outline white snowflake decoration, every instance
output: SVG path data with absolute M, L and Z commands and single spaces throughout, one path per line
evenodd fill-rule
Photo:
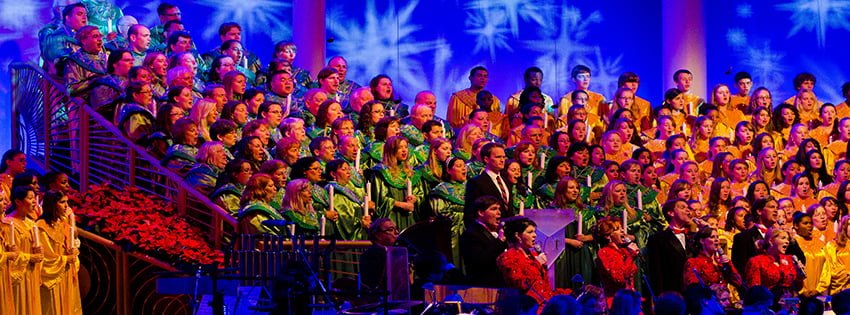
M 489 11 L 493 9 L 499 9 L 503 11 L 510 27 L 510 31 L 514 37 L 519 37 L 519 20 L 529 21 L 533 21 L 539 26 L 543 26 L 545 23 L 544 17 L 541 15 L 542 9 L 532 1 L 526 0 L 477 0 L 470 3 L 468 7 L 474 9 L 485 11 Z
M 549 78 L 555 78 L 555 80 L 545 80 L 542 89 L 548 93 L 561 92 L 562 87 L 566 86 L 566 82 L 558 82 L 568 78 L 572 66 L 574 66 L 577 60 L 596 53 L 598 46 L 589 45 L 582 42 L 588 36 L 588 29 L 591 24 L 598 23 L 603 20 L 600 11 L 595 11 L 584 18 L 579 9 L 565 5 L 561 9 L 559 29 L 546 38 L 538 40 L 531 40 L 523 42 L 529 49 L 541 55 L 535 60 L 535 64 L 542 68 Z
M 760 48 L 755 45 L 748 48 L 741 63 L 748 68 L 757 85 L 761 85 L 766 87 L 772 91 L 776 91 L 780 90 L 784 81 L 784 73 L 787 69 L 783 66 L 782 60 L 786 54 L 771 50 L 769 42 L 765 42 Z
M 244 31 L 253 32 L 260 30 L 273 34 L 290 34 L 289 28 L 291 17 L 281 13 L 283 12 L 292 12 L 286 9 L 292 5 L 290 3 L 271 0 L 253 0 L 245 1 L 223 0 L 198 0 L 197 3 L 201 5 L 208 6 L 214 9 L 209 20 L 209 24 L 216 27 L 207 27 L 203 32 L 202 36 L 207 39 L 217 38 L 218 34 L 218 26 L 226 22 L 235 22 L 241 25 Z
M 465 32 L 476 36 L 476 44 L 473 50 L 473 54 L 486 50 L 488 51 L 491 59 L 495 61 L 497 48 L 499 50 L 513 51 L 507 41 L 508 28 L 504 27 L 506 20 L 505 12 L 501 10 L 483 10 L 474 14 L 469 12 L 468 17 L 465 23 L 468 28 Z
M 741 3 L 743 4 L 738 5 L 736 9 L 737 16 L 741 18 L 748 18 L 752 17 L 752 7 L 750 4 L 746 3 Z
M 0 23 L 4 29 L 19 30 L 24 30 L 30 28 L 40 28 L 44 21 L 41 21 L 40 11 L 47 6 L 45 2 L 33 1 L 7 0 L 0 0 Z
M 335 36 L 335 41 L 328 46 L 335 52 L 343 52 L 349 63 L 348 76 L 358 82 L 368 82 L 373 76 L 384 73 L 391 76 L 396 90 L 417 91 L 428 89 L 428 84 L 422 77 L 424 70 L 418 55 L 434 49 L 437 44 L 433 41 L 416 40 L 413 35 L 422 28 L 411 23 L 412 14 L 419 1 L 410 1 L 396 13 L 394 1 L 390 1 L 388 9 L 382 13 L 378 13 L 374 0 L 370 0 L 363 11 L 366 17 L 360 18 L 342 19 L 328 26 L 328 31 Z M 365 24 L 360 24 L 361 19 Z
M 731 28 L 727 31 L 726 36 L 727 43 L 730 47 L 737 48 L 742 48 L 747 45 L 747 36 L 743 29 L 737 28 Z
M 791 19 L 794 24 L 793 28 L 789 32 L 788 37 L 793 36 L 803 29 L 810 32 L 815 31 L 817 35 L 818 45 L 825 48 L 826 42 L 826 33 L 830 28 L 842 29 L 850 31 L 850 5 L 850 1 L 844 0 L 796 0 L 792 2 L 777 5 L 778 9 L 792 12 Z

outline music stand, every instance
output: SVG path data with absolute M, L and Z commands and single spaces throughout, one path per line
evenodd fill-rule
M 558 258 L 565 249 L 564 238 L 564 231 L 566 226 L 574 221 L 576 216 L 574 209 L 526 209 L 525 216 L 534 221 L 537 225 L 537 242 L 541 244 L 542 250 L 546 254 L 547 258 L 546 268 L 552 271 L 552 267 Z M 555 285 L 555 272 L 548 272 L 550 284 L 554 289 Z

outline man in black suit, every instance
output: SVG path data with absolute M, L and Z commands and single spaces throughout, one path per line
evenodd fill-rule
M 648 270 L 652 291 L 658 294 L 669 291 L 682 292 L 684 288 L 683 279 L 685 263 L 688 257 L 687 234 L 687 226 L 691 219 L 690 211 L 687 202 L 683 199 L 677 198 L 666 202 L 662 207 L 662 211 L 669 221 L 669 228 L 650 236 L 647 244 Z
M 387 285 L 386 283 L 387 275 L 386 260 L 387 246 L 394 246 L 399 234 L 399 230 L 393 221 L 388 218 L 379 218 L 371 224 L 367 231 L 368 238 L 373 244 L 363 252 L 360 258 L 360 271 L 362 284 L 374 290 L 385 290 Z
M 485 165 L 484 171 L 479 175 L 468 180 L 466 185 L 465 198 L 465 206 L 464 210 L 465 216 L 465 221 L 474 220 L 477 216 L 476 210 L 472 206 L 477 199 L 483 196 L 491 196 L 497 199 L 502 205 L 502 211 L 509 211 L 510 190 L 505 180 L 500 174 L 505 167 L 506 157 L 504 145 L 496 143 L 488 143 L 483 146 L 480 151 L 480 156 Z M 504 213 L 507 218 L 513 212 L 509 213 Z
M 757 217 L 757 223 L 751 228 L 735 235 L 733 239 L 732 256 L 732 260 L 735 267 L 741 274 L 745 273 L 748 260 L 764 251 L 757 246 L 758 242 L 763 239 L 769 228 L 773 227 L 776 223 L 779 215 L 778 208 L 778 203 L 771 195 L 764 199 L 759 199 L 755 201 L 752 207 L 752 214 Z
M 503 278 L 498 269 L 496 262 L 497 257 L 506 250 L 506 245 L 500 232 L 499 221 L 501 214 L 502 204 L 496 196 L 483 196 L 472 202 L 472 208 L 476 210 L 477 217 L 466 225 L 466 229 L 460 239 L 460 250 L 469 286 L 502 287 L 504 283 Z

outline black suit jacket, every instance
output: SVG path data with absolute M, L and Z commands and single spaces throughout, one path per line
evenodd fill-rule
M 485 170 L 480 174 L 467 181 L 464 202 L 465 200 L 464 211 L 467 221 L 477 217 L 476 209 L 472 208 L 475 200 L 483 196 L 492 196 L 503 202 L 502 203 L 503 209 L 510 211 L 506 204 L 503 201 L 500 190 Z M 506 212 L 501 215 L 504 217 L 508 216 Z M 507 189 L 507 183 L 505 183 Z
M 375 290 L 386 290 L 386 256 L 387 252 L 385 247 L 374 244 L 364 251 L 360 257 L 360 266 L 361 282 L 369 288 Z
M 684 283 L 683 278 L 684 266 L 688 257 L 688 252 L 687 247 L 683 247 L 671 229 L 668 228 L 650 236 L 647 244 L 648 266 L 649 277 L 653 292 L 657 295 L 667 291 L 673 291 L 682 292 L 684 288 Z
M 732 261 L 736 269 L 743 275 L 746 271 L 746 266 L 749 259 L 763 252 L 763 250 L 757 247 L 756 242 L 763 239 L 763 237 L 758 228 L 755 226 L 750 229 L 736 234 L 733 239 L 732 256 Z
M 494 287 L 502 287 L 504 283 L 503 277 L 499 271 L 496 263 L 497 257 L 506 250 L 506 244 L 502 241 L 492 235 L 483 225 L 476 222 L 472 222 L 466 228 L 460 239 L 460 250 L 468 284 L 473 286 Z

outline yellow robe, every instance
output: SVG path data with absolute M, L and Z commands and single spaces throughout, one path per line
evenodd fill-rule
M 836 110 L 837 117 L 846 117 L 850 116 L 850 106 L 848 106 L 847 102 L 843 102 L 835 106 Z
M 829 241 L 824 250 L 826 257 L 826 263 L 831 275 L 829 283 L 829 293 L 836 293 L 844 290 L 850 288 L 850 247 L 847 243 L 842 247 L 838 246 L 835 241 Z
M 591 113 L 600 117 L 607 118 L 609 108 L 606 100 L 604 96 L 598 93 L 587 90 L 588 98 L 586 109 L 588 113 Z M 569 92 L 562 96 L 559 102 L 559 114 L 565 116 L 572 105 L 571 98 L 572 92 Z
M 818 239 L 806 240 L 798 235 L 796 239 L 806 258 L 805 269 L 806 278 L 803 283 L 803 287 L 798 293 L 803 293 L 809 291 L 814 291 L 820 294 L 825 292 L 829 285 L 830 281 L 829 265 L 825 262 L 827 257 L 824 248 L 825 243 Z
M 41 283 L 40 270 L 41 272 L 41 262 L 35 263 L 30 261 L 32 256 L 34 245 L 33 229 L 35 222 L 28 218 L 22 220 L 12 217 L 8 217 L 14 222 L 15 234 L 15 241 L 19 251 L 18 258 L 9 263 L 12 282 L 12 291 L 16 314 L 28 315 L 37 314 L 41 314 L 41 302 L 39 290 Z
M 12 282 L 10 272 L 9 264 L 12 259 L 10 256 L 12 253 L 6 251 L 6 247 L 11 245 L 10 242 L 10 237 L 12 232 L 11 227 L 5 220 L 0 225 L 0 314 L 15 314 L 14 310 L 15 305 L 13 299 Z
M 824 154 L 827 150 L 834 156 L 835 161 L 840 160 L 845 158 L 846 151 L 847 147 L 847 142 L 836 139 L 832 142 L 825 146 Z
M 39 220 L 36 224 L 40 230 L 40 238 L 44 253 L 41 272 L 41 298 L 43 315 L 54 314 L 82 314 L 77 273 L 79 269 L 79 261 L 69 254 L 71 249 L 70 236 L 70 225 L 64 221 L 58 221 L 49 226 L 44 220 Z
M 750 96 L 748 95 L 741 96 L 736 94 L 732 95 L 731 94 L 730 102 L 733 106 L 739 108 L 743 108 L 749 105 L 750 101 Z
M 477 93 L 468 88 L 463 90 L 453 93 L 450 98 L 447 110 L 447 119 L 452 127 L 456 129 L 460 129 L 467 123 L 469 114 L 478 107 L 476 100 Z M 500 137 L 503 137 L 502 126 L 502 122 L 493 122 L 491 121 L 493 133 Z M 491 112 L 493 111 L 499 113 L 501 105 L 499 99 L 493 95 L 493 103 L 491 106 Z

